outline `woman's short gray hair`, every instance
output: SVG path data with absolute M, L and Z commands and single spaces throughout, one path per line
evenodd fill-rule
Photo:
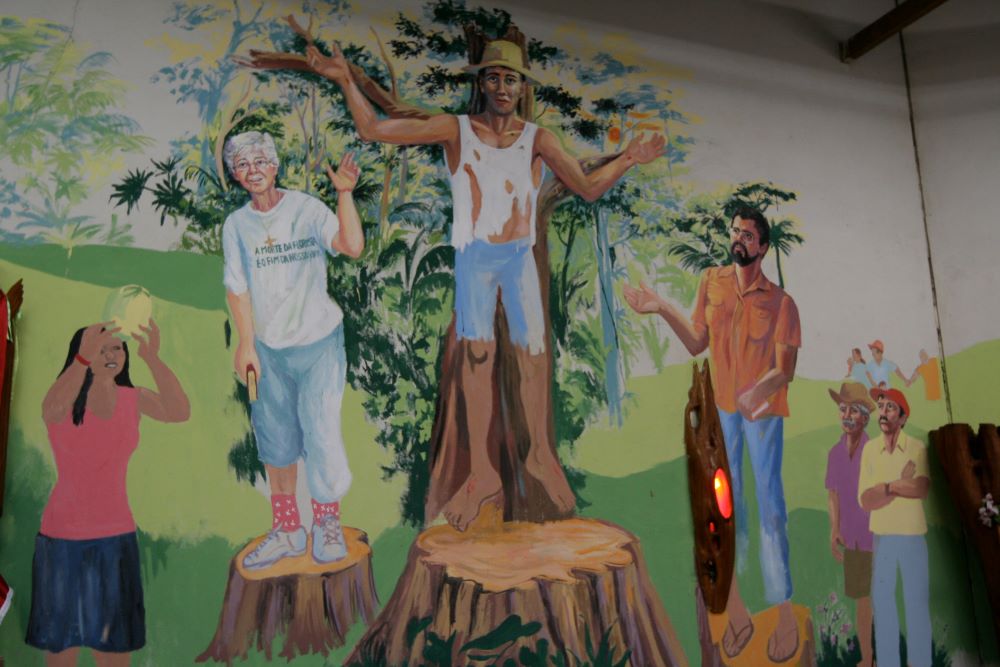
M 234 163 L 238 155 L 242 152 L 249 149 L 257 149 L 277 168 L 280 164 L 273 138 L 270 134 L 256 131 L 249 131 L 232 136 L 226 141 L 223 152 L 223 158 L 226 165 L 231 174 L 235 174 Z

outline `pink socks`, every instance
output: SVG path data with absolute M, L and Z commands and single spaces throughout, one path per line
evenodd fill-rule
M 318 521 L 325 516 L 332 516 L 339 521 L 340 517 L 340 510 L 339 501 L 328 503 L 319 503 L 312 499 L 312 508 L 314 517 L 314 521 Z
M 272 529 L 280 529 L 284 531 L 294 531 L 301 527 L 301 522 L 295 496 L 290 494 L 272 494 L 271 499 L 273 520 Z

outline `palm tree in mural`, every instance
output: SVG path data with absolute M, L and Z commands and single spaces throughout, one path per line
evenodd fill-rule
M 803 236 L 795 231 L 795 224 L 792 220 L 784 219 L 780 221 L 771 223 L 770 236 L 770 246 L 775 252 L 775 258 L 778 272 L 779 286 L 783 288 L 785 284 L 783 274 L 781 260 L 782 255 L 787 257 L 794 246 L 802 245 L 805 240 Z
M 724 208 L 729 218 L 740 208 L 747 206 L 758 209 L 766 215 L 769 209 L 779 209 L 781 205 L 796 200 L 795 193 L 781 189 L 772 183 L 753 182 L 738 185 Z M 784 287 L 784 281 L 781 263 L 781 255 L 787 256 L 794 246 L 804 244 L 804 238 L 794 230 L 795 224 L 793 220 L 785 219 L 778 222 L 771 222 L 770 245 L 775 251 L 779 282 L 779 286 Z
M 687 271 L 698 274 L 711 267 L 724 265 L 729 259 L 729 218 L 721 212 L 726 207 L 713 197 L 699 196 L 689 200 L 686 210 L 673 221 L 674 231 L 673 238 L 667 250 L 668 256 L 676 258 L 678 264 Z
M 693 273 L 699 273 L 710 267 L 725 265 L 729 259 L 729 224 L 733 215 L 742 208 L 748 207 L 758 209 L 767 216 L 770 209 L 777 209 L 780 204 L 797 200 L 795 193 L 779 188 L 772 183 L 753 182 L 740 184 L 721 203 L 717 197 L 695 197 L 689 200 L 686 211 L 674 221 L 675 235 L 666 254 L 675 258 L 681 267 Z M 796 224 L 793 220 L 787 218 L 771 222 L 770 237 L 770 247 L 774 249 L 780 286 L 785 287 L 781 258 L 790 254 L 793 248 L 804 243 L 804 237 L 796 231 Z

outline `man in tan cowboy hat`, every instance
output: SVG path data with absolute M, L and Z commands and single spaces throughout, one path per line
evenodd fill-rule
M 463 68 L 474 75 L 482 106 L 471 115 L 438 114 L 426 119 L 380 119 L 360 90 L 339 47 L 334 43 L 332 57 L 323 56 L 314 46 L 307 49 L 307 61 L 314 71 L 340 84 L 361 139 L 403 145 L 442 145 L 450 176 L 453 199 L 452 243 L 456 250 L 456 334 L 467 346 L 462 356 L 461 376 L 466 414 L 457 416 L 459 424 L 467 424 L 470 447 L 470 473 L 457 494 L 445 503 L 430 498 L 425 516 L 429 522 L 441 511 L 454 527 L 465 530 L 486 502 L 500 497 L 502 480 L 490 460 L 487 440 L 494 398 L 492 377 L 495 357 L 494 319 L 499 289 L 520 371 L 519 396 L 526 409 L 531 446 L 525 462 L 527 471 L 542 484 L 560 512 L 569 513 L 576 502 L 552 447 L 548 430 L 551 390 L 547 383 L 545 347 L 547 339 L 540 284 L 532 250 L 536 234 L 537 201 L 544 164 L 572 191 L 591 202 L 602 196 L 633 165 L 647 163 L 664 154 L 664 137 L 635 138 L 617 158 L 587 174 L 563 148 L 555 134 L 517 115 L 527 84 L 535 81 L 521 48 L 508 40 L 495 40 L 486 46 L 480 63 Z
M 862 383 L 844 382 L 839 392 L 829 389 L 830 396 L 838 406 L 841 426 L 843 433 L 839 441 L 829 452 L 825 484 L 828 491 L 828 508 L 830 520 L 830 548 L 834 558 L 843 564 L 846 596 L 856 601 L 856 627 L 862 658 L 860 666 L 871 667 L 873 658 L 871 637 L 872 631 L 872 610 L 870 593 L 872 572 L 873 536 L 869 526 L 869 513 L 860 506 L 857 499 L 862 454 L 869 437 L 865 431 L 876 405 Z

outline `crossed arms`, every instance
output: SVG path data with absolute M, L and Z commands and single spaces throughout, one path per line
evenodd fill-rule
M 859 498 L 861 507 L 868 511 L 876 510 L 888 505 L 897 497 L 916 499 L 922 499 L 927 497 L 930 485 L 930 479 L 926 476 L 916 476 L 916 464 L 911 460 L 904 467 L 899 478 L 893 481 L 874 485 L 863 490 Z

